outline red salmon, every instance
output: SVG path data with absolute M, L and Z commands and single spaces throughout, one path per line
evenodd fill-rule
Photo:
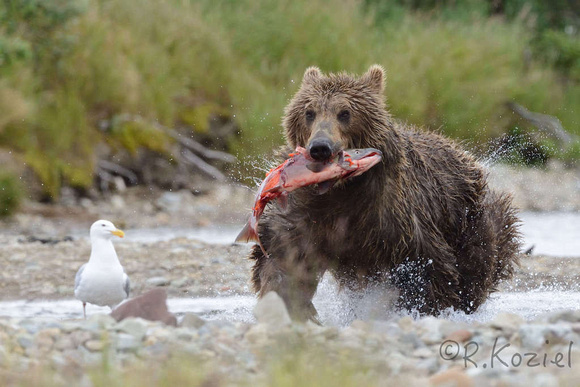
M 289 192 L 305 186 L 321 183 L 321 189 L 327 191 L 339 179 L 343 179 L 360 175 L 378 163 L 382 158 L 382 154 L 379 150 L 371 148 L 345 150 L 340 153 L 337 160 L 328 162 L 315 161 L 310 158 L 305 148 L 297 147 L 294 153 L 289 154 L 290 158 L 277 167 L 270 170 L 259 187 L 249 221 L 236 238 L 236 242 L 248 242 L 253 241 L 259 244 L 265 256 L 268 256 L 260 241 L 257 229 L 259 220 L 268 202 L 275 199 L 281 199 L 283 203 Z

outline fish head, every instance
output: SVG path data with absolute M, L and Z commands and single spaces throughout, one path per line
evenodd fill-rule
M 362 149 L 352 149 L 343 151 L 339 157 L 338 163 L 340 164 L 342 168 L 352 171 L 345 177 L 352 177 L 361 175 L 377 164 L 382 160 L 382 153 L 380 150 L 373 148 L 366 148 Z

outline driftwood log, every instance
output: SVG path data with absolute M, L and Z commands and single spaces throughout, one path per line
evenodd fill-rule
M 553 116 L 545 114 L 533 112 L 530 111 L 518 103 L 512 102 L 507 103 L 508 108 L 537 128 L 539 132 L 555 140 L 565 151 L 575 140 L 574 136 L 567 132 L 563 127 L 560 120 Z
M 210 178 L 219 181 L 226 181 L 226 176 L 218 169 L 207 161 L 216 161 L 220 163 L 233 163 L 237 161 L 236 157 L 226 152 L 209 149 L 197 141 L 192 138 L 185 136 L 178 131 L 155 122 L 150 122 L 138 115 L 129 115 L 128 114 L 115 117 L 116 123 L 130 122 L 134 122 L 143 124 L 166 135 L 176 141 L 176 152 L 173 152 L 173 157 L 179 166 L 186 166 L 193 167 L 198 171 Z M 131 185 L 135 185 L 139 183 L 139 179 L 138 174 L 128 168 L 109 160 L 99 160 L 97 164 L 97 175 L 99 178 L 101 191 L 108 191 L 109 186 L 115 184 L 115 179 L 124 178 Z M 108 122 L 101 126 L 109 127 L 112 123 Z

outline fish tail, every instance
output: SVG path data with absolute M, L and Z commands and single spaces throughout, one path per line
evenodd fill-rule
M 259 239 L 257 234 L 253 228 L 251 227 L 250 222 L 248 222 L 241 231 L 236 238 L 235 241 L 236 242 L 246 243 L 251 242 L 258 242 L 259 244 Z

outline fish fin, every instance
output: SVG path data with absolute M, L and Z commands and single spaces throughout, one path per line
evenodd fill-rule
M 259 239 L 257 234 L 252 228 L 250 225 L 250 222 L 248 222 L 241 231 L 238 235 L 235 240 L 235 242 L 245 243 L 252 242 L 259 242 Z
M 277 202 L 282 209 L 286 210 L 288 203 L 288 197 L 286 194 L 282 194 L 282 195 L 278 197 Z
M 328 180 L 317 184 L 317 194 L 320 195 L 324 194 L 330 190 L 334 185 L 337 181 L 337 179 L 331 179 L 333 180 Z

